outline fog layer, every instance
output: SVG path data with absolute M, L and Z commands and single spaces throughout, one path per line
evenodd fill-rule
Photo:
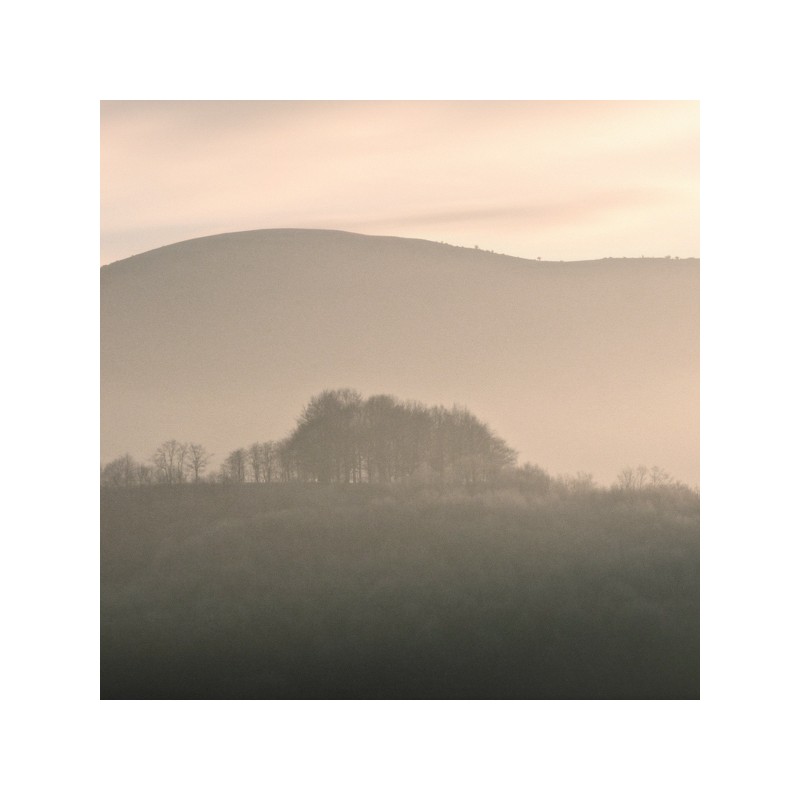
M 299 407 L 320 387 L 351 387 L 365 394 L 389 394 L 433 405 L 458 403 L 471 409 L 526 459 L 556 472 L 589 472 L 609 484 L 623 465 L 659 464 L 681 481 L 698 483 L 698 261 L 694 259 L 604 259 L 588 262 L 538 262 L 420 240 L 307 230 L 266 230 L 223 235 L 177 243 L 102 268 L 102 459 L 109 460 L 128 450 L 139 459 L 150 455 L 155 444 L 171 437 L 202 442 L 218 456 L 247 441 L 283 438 L 293 427 Z

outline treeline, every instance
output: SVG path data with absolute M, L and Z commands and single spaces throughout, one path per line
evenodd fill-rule
M 551 490 L 581 492 L 598 488 L 590 474 L 580 472 L 575 475 L 553 477 L 538 466 L 516 466 L 517 453 L 470 412 L 462 408 L 428 407 L 382 394 L 364 399 L 354 390 L 327 390 L 313 397 L 302 412 L 292 433 L 281 441 L 257 442 L 230 452 L 216 471 L 208 472 L 211 455 L 202 444 L 172 440 L 162 443 L 145 464 L 126 454 L 101 467 L 101 485 L 109 487 L 133 487 L 157 484 L 210 483 L 238 484 L 251 483 L 391 484 L 399 482 L 465 484 L 487 483 L 524 486 L 544 495 Z M 631 490 L 678 485 L 661 467 L 637 466 L 621 469 L 613 488 Z
M 183 443 L 173 439 L 162 444 L 152 456 L 149 463 L 137 462 L 130 454 L 126 454 L 101 467 L 101 486 L 116 487 L 131 487 L 158 484 L 178 484 L 190 481 L 199 482 L 207 479 L 204 475 L 211 457 L 203 445 L 192 443 Z
M 229 453 L 217 472 L 205 473 L 211 456 L 202 445 L 171 440 L 160 445 L 147 464 L 137 463 L 128 453 L 101 468 L 101 484 L 109 486 L 134 486 L 158 483 L 175 484 L 188 482 L 261 483 L 296 481 L 322 483 L 388 483 L 411 479 L 472 483 L 492 480 L 516 463 L 516 453 L 468 410 L 461 408 L 428 407 L 416 402 L 403 402 L 383 394 L 365 399 L 351 389 L 325 391 L 313 397 L 303 411 L 293 432 L 283 441 L 257 442 Z

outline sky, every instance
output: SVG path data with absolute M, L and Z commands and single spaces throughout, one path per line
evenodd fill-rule
M 226 232 L 267 228 L 319 228 L 427 239 L 545 260 L 577 260 L 617 256 L 699 256 L 699 102 L 688 101 L 104 101 L 101 106 L 101 265 L 178 241 Z

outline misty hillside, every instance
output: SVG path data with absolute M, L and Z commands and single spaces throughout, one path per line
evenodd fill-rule
M 244 441 L 282 438 L 293 427 L 298 407 L 320 386 L 351 387 L 365 394 L 391 394 L 433 405 L 465 404 L 520 453 L 520 459 L 538 462 L 554 472 L 586 470 L 607 483 L 624 464 L 657 463 L 684 482 L 698 482 L 699 266 L 697 260 L 611 258 L 587 262 L 538 262 L 426 241 L 316 230 L 263 230 L 206 237 L 164 247 L 105 266 L 101 271 L 102 456 L 105 462 L 127 451 L 146 458 L 160 441 L 174 437 L 202 442 L 220 457 Z
M 103 489 L 101 496 L 102 616 L 102 697 L 109 699 L 697 699 L 699 695 L 699 496 L 682 486 L 604 491 L 524 480 L 500 485 L 440 486 L 400 484 L 192 484 Z

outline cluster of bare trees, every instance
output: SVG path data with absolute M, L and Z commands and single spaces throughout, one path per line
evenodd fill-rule
M 636 468 L 630 467 L 625 467 L 618 473 L 615 485 L 616 488 L 628 490 L 640 490 L 649 486 L 654 487 L 660 487 L 674 484 L 673 478 L 663 469 L 657 466 L 648 467 L 644 465 L 640 465 Z
M 365 400 L 355 390 L 327 390 L 313 397 L 303 411 L 293 432 L 283 441 L 258 442 L 230 453 L 217 473 L 208 477 L 212 481 L 230 483 L 292 481 L 323 483 L 387 483 L 416 477 L 421 479 L 432 478 L 468 483 L 493 479 L 503 469 L 515 463 L 517 454 L 466 409 L 428 408 L 418 403 L 403 402 L 386 395 L 373 396 Z
M 516 453 L 465 408 L 428 407 L 414 402 L 401 402 L 391 396 L 377 395 L 364 400 L 357 392 L 346 390 L 324 391 L 312 399 L 304 410 L 293 433 L 277 446 L 278 457 L 284 478 L 325 483 L 386 483 L 413 478 L 430 478 L 467 483 L 490 480 L 516 461 Z
M 151 484 L 155 482 L 155 472 L 153 466 L 135 461 L 128 453 L 102 466 L 100 478 L 102 486 L 121 487 L 130 487 Z
M 266 442 L 257 442 L 246 448 L 240 448 L 231 452 L 223 463 L 218 473 L 211 475 L 210 479 L 215 482 L 243 483 L 247 482 L 262 483 L 269 483 L 284 479 L 279 456 L 279 445 L 271 441 Z
M 183 443 L 173 439 L 162 443 L 150 459 L 150 463 L 137 463 L 128 453 L 101 467 L 101 485 L 108 486 L 129 487 L 154 484 L 176 484 L 201 481 L 211 456 L 202 445 L 194 443 Z
M 210 456 L 202 445 L 171 440 L 162 444 L 147 464 L 139 464 L 126 454 L 102 468 L 101 483 L 108 486 L 134 486 L 154 483 L 175 484 L 189 482 L 262 483 L 294 481 L 325 483 L 388 483 L 412 478 L 444 480 L 450 482 L 473 483 L 494 479 L 506 468 L 516 463 L 516 453 L 470 412 L 463 408 L 426 407 L 420 403 L 403 402 L 386 395 L 373 396 L 365 400 L 355 391 L 345 389 L 323 392 L 313 397 L 303 411 L 293 432 L 281 442 L 258 442 L 230 453 L 215 474 L 204 475 Z
M 285 440 L 260 442 L 230 452 L 215 473 L 205 474 L 211 457 L 203 445 L 169 440 L 160 445 L 147 463 L 137 463 L 128 453 L 102 467 L 101 484 L 105 486 L 129 487 L 152 484 L 212 483 L 265 483 L 294 481 L 320 483 L 388 483 L 411 480 L 469 484 L 496 480 L 516 465 L 516 453 L 470 412 L 462 408 L 427 407 L 419 403 L 401 402 L 392 396 L 378 395 L 364 399 L 355 390 L 327 390 L 313 397 L 301 413 L 294 431 Z M 670 475 L 658 466 L 626 467 L 618 474 L 614 489 L 633 490 L 677 485 Z M 590 475 L 579 473 L 575 476 L 562 476 L 559 483 L 571 491 L 588 491 L 596 487 Z M 528 465 L 515 471 L 519 479 L 549 487 L 551 479 L 542 469 Z

